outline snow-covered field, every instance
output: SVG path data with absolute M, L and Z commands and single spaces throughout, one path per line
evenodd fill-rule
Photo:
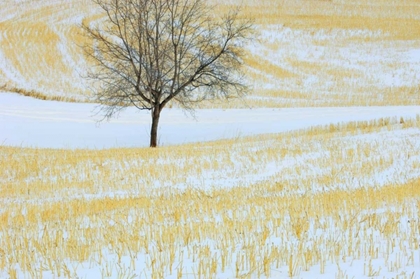
M 148 142 L 150 130 L 150 113 L 146 111 L 140 112 L 136 109 L 128 109 L 122 112 L 118 118 L 98 123 L 102 118 L 98 110 L 98 105 L 92 104 L 65 103 L 50 101 L 43 101 L 0 91 L 0 142 L 7 145 L 27 147 L 52 148 L 100 148 L 123 147 L 141 147 L 148 146 Z M 162 114 L 159 133 L 160 137 L 159 141 L 161 145 L 168 145 L 224 139 L 262 134 L 276 133 L 306 128 L 313 126 L 355 121 L 372 120 L 385 117 L 395 117 L 412 118 L 420 113 L 420 106 L 391 106 L 385 107 L 294 108 L 274 109 L 210 109 L 196 110 L 194 114 L 188 113 L 178 109 L 165 109 Z
M 374 1 L 277 1 L 233 0 L 232 3 L 245 3 L 245 12 L 256 18 L 257 40 L 248 46 L 246 64 L 249 82 L 254 88 L 246 99 L 247 105 L 242 102 L 234 102 L 215 105 L 207 102 L 204 107 L 240 108 L 247 106 L 256 108 L 275 107 L 341 106 L 388 105 L 419 105 L 417 81 L 420 77 L 420 23 L 419 18 L 420 6 L 416 0 L 407 0 L 400 2 L 385 0 L 378 4 Z M 53 98 L 72 101 L 82 101 L 92 98 L 86 80 L 81 79 L 89 66 L 79 46 L 85 43 L 79 27 L 82 23 L 91 23 L 100 19 L 99 10 L 90 0 L 3 0 L 0 4 L 0 86 L 8 90 L 42 98 Z M 212 0 L 223 13 L 226 1 Z
M 98 10 L 87 0 L 1 0 L 0 9 L 0 278 L 222 278 L 420 278 L 420 6 L 417 0 L 370 0 L 298 1 L 244 0 L 244 12 L 255 16 L 259 39 L 247 48 L 247 75 L 254 90 L 244 99 L 226 103 L 205 103 L 192 114 L 170 107 L 163 109 L 159 130 L 159 149 L 149 149 L 150 113 L 128 108 L 117 118 L 101 122 L 96 103 L 81 103 L 91 97 L 82 76 L 89 65 L 77 45 L 84 43 L 78 24 L 98 21 Z M 225 1 L 211 0 L 223 13 Z M 72 101 L 80 103 L 66 103 L 20 96 Z
M 3 144 L 0 148 L 0 200 L 3 205 L 0 216 L 3 225 L 0 230 L 0 277 L 13 278 L 311 278 L 417 278 L 420 271 L 420 203 L 420 122 L 419 107 L 365 107 L 227 110 L 198 110 L 193 118 L 176 109 L 166 109 L 161 124 L 161 141 L 164 146 L 154 150 L 132 147 L 147 145 L 149 115 L 130 110 L 121 113 L 119 118 L 97 126 L 93 114 L 95 104 L 73 104 L 38 100 L 4 92 L 0 96 L 0 127 Z

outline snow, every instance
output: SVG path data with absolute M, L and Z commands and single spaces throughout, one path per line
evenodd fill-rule
M 128 108 L 117 117 L 108 122 L 96 123 L 102 117 L 96 114 L 98 104 L 67 103 L 39 100 L 1 91 L 0 96 L 0 143 L 12 146 L 23 146 L 47 148 L 102 148 L 147 146 L 150 126 L 150 112 Z M 416 117 L 420 112 L 420 106 L 392 107 L 382 107 L 293 108 L 273 109 L 197 110 L 193 116 L 178 109 L 164 109 L 160 125 L 160 144 L 166 145 L 213 140 L 258 134 L 277 133 L 319 125 L 353 121 L 371 120 L 383 117 L 398 117 L 409 118 Z M 366 278 L 370 270 L 373 274 L 383 268 L 380 274 L 383 278 L 408 277 L 419 274 L 420 251 L 406 247 L 404 251 L 395 250 L 387 259 L 380 257 L 371 260 L 363 259 L 343 258 L 339 263 L 325 258 L 323 264 L 313 265 L 308 270 L 298 269 L 295 278 Z M 188 181 L 204 188 L 249 185 L 263 179 L 286 171 L 288 167 L 305 166 L 299 179 L 313 175 L 310 171 L 321 173 L 325 171 L 319 166 L 311 166 L 311 160 L 316 156 L 328 156 L 324 150 L 311 150 L 314 152 L 295 159 L 293 161 L 269 162 L 265 166 L 260 166 L 261 172 L 256 175 L 251 175 L 235 180 L 234 176 L 220 177 L 209 172 L 197 177 L 188 177 Z M 97 278 L 108 274 L 110 278 L 117 278 L 118 274 L 137 274 L 141 278 L 151 278 L 150 269 L 151 256 L 144 253 L 136 254 L 134 263 L 129 256 L 123 256 L 121 260 L 105 247 L 103 253 L 112 267 L 94 265 L 90 262 L 72 262 L 65 260 L 66 264 L 81 278 Z M 407 129 L 396 133 L 387 133 L 386 137 L 380 132 L 350 136 L 336 139 L 348 143 L 349 148 L 358 141 L 376 142 L 385 147 L 382 152 L 391 152 L 400 142 L 400 138 L 412 137 L 417 147 L 420 142 L 415 140 L 419 135 L 418 129 Z M 402 177 L 408 179 L 418 177 L 420 172 L 406 168 L 416 157 L 407 160 L 403 151 L 399 159 L 388 169 L 369 178 L 357 177 L 350 173 L 346 174 L 354 185 L 346 185 L 353 189 L 360 185 L 359 180 L 364 179 L 363 183 L 386 184 L 385 178 Z M 188 252 L 186 247 L 176 262 L 183 265 L 185 278 L 193 278 L 198 266 L 187 256 Z M 270 245 L 289 245 L 292 252 L 296 243 L 293 237 L 287 235 L 284 240 L 273 236 L 268 238 L 264 249 L 269 249 Z M 121 191 L 87 195 L 68 194 L 75 198 L 89 199 L 120 196 L 124 196 L 131 193 Z M 319 235 L 311 223 L 309 235 L 313 241 L 344 234 L 331 228 L 330 236 Z M 288 278 L 288 265 L 282 265 L 277 269 L 271 269 L 271 278 Z M 234 278 L 234 266 L 229 266 L 224 273 L 219 273 L 216 278 Z M 394 273 L 387 271 L 388 267 L 410 261 L 414 263 L 403 268 L 396 268 Z M 236 247 L 232 247 L 232 259 L 241 254 L 243 246 L 239 241 Z M 407 220 L 401 219 L 401 231 L 409 231 Z M 41 274 L 45 278 L 56 278 L 52 271 L 46 271 Z M 194 245 L 214 247 L 214 243 L 194 243 Z M 166 278 L 176 278 L 176 271 L 171 275 L 166 274 Z M 314 192 L 320 191 L 320 185 L 314 185 Z M 169 185 L 173 188 L 181 189 L 181 185 Z M 318 249 L 327 249 L 323 243 Z M 39 198 L 36 202 L 48 202 Z M 346 242 L 345 238 L 335 240 Z M 0 271 L 0 277 L 7 276 Z M 369 232 L 373 235 L 377 236 L 375 231 Z M 384 211 L 393 210 L 384 207 Z M 26 276 L 18 271 L 19 276 Z M 344 185 L 335 185 L 339 188 Z
M 420 47 L 417 41 L 389 41 L 385 39 L 392 34 L 382 31 L 335 29 L 314 29 L 298 30 L 282 25 L 258 26 L 261 40 L 248 47 L 249 51 L 261 57 L 270 57 L 270 63 L 299 76 L 280 79 L 261 70 L 268 80 L 256 81 L 256 87 L 266 89 L 281 89 L 287 91 L 330 93 L 338 95 L 366 91 L 377 93 L 395 87 L 416 87 L 420 78 Z M 197 174 L 185 174 L 185 182 L 175 183 L 173 177 L 158 181 L 149 188 L 178 191 L 194 186 L 199 190 L 218 188 L 226 189 L 240 185 L 244 187 L 252 186 L 265 179 L 283 179 L 296 184 L 295 195 L 306 194 L 299 184 L 302 180 L 313 180 L 311 194 L 344 189 L 351 191 L 360 187 L 380 187 L 391 182 L 403 184 L 420 176 L 420 169 L 413 167 L 420 162 L 420 156 L 409 152 L 420 149 L 420 129 L 413 128 L 391 132 L 387 131 L 333 138 L 349 149 L 361 142 L 376 143 L 378 149 L 368 148 L 372 157 L 393 157 L 392 165 L 368 175 L 339 169 L 343 167 L 338 161 L 336 165 L 321 166 L 316 158 L 335 158 L 323 144 L 299 156 L 258 163 L 259 172 L 242 173 L 246 166 L 238 160 L 231 169 L 211 170 Z M 0 145 L 45 148 L 83 148 L 94 149 L 148 146 L 151 121 L 150 112 L 130 108 L 122 111 L 117 118 L 101 122 L 97 104 L 66 103 L 33 99 L 7 92 L 0 92 Z M 262 134 L 277 133 L 335 123 L 371 120 L 385 117 L 412 118 L 420 114 L 420 106 L 386 106 L 380 107 L 345 107 L 311 108 L 198 110 L 192 115 L 179 109 L 164 108 L 159 127 L 159 145 L 169 145 L 217 140 Z M 366 256 L 366 251 L 359 251 L 365 255 L 358 258 L 345 257 L 333 260 L 326 258 L 330 247 L 320 240 L 347 243 L 354 235 L 348 230 L 343 232 L 335 228 L 332 220 L 323 219 L 330 231 L 316 230 L 312 221 L 308 233 L 310 238 L 306 244 L 312 241 L 320 243 L 317 249 L 324 252 L 322 264 L 311 266 L 308 270 L 298 269 L 294 278 L 369 278 L 368 274 L 381 270 L 379 278 L 417 278 L 420 273 L 420 247 L 411 247 L 405 243 L 388 255 L 380 250 L 388 247 L 381 242 L 391 239 L 397 242 L 412 229 L 406 213 L 390 206 L 362 213 L 357 221 L 371 213 L 393 212 L 400 216 L 396 233 L 386 238 L 363 223 L 360 233 L 373 236 L 380 255 L 376 257 Z M 109 278 L 130 278 L 129 274 L 135 274 L 140 278 L 152 278 L 150 270 L 152 256 L 142 252 L 131 258 L 126 255 L 119 259 L 112 249 L 104 247 L 102 252 L 105 256 L 107 264 L 63 260 L 79 278 L 100 278 L 110 274 Z M 85 67 L 82 57 L 74 54 L 68 44 L 66 26 L 82 23 L 83 15 L 78 11 L 70 17 L 68 8 L 54 11 L 48 22 L 60 39 L 57 46 L 62 60 L 70 67 L 69 76 L 63 77 L 63 84 L 72 84 L 83 92 L 84 84 L 79 82 L 79 74 Z M 0 87 L 7 81 L 27 89 L 34 89 L 36 81 L 19 72 L 0 48 Z M 136 194 L 134 190 L 108 191 L 104 189 L 90 194 L 67 190 L 59 194 L 53 200 L 117 198 Z M 217 274 L 216 278 L 233 278 L 235 274 L 235 258 L 247 249 L 239 236 L 230 248 L 232 260 L 224 273 Z M 198 265 L 187 256 L 188 250 L 185 246 L 177 257 L 176 264 L 184 268 L 184 278 L 197 278 Z M 298 241 L 291 234 L 284 237 L 269 236 L 262 249 L 284 245 L 295 251 Z M 0 214 L 9 204 L 49 203 L 52 197 L 22 197 L 3 199 Z M 339 170 L 340 179 L 325 187 L 316 177 Z M 280 268 L 272 269 L 270 278 L 289 278 L 287 265 L 281 264 Z M 326 72 L 304 67 L 313 64 L 334 71 L 347 70 L 350 74 L 337 77 Z M 220 256 L 215 240 L 209 239 L 189 246 L 210 246 L 215 257 Z M 17 11 L 3 8 L 0 21 L 17 18 Z M 57 278 L 57 274 L 40 268 L 40 278 Z M 53 89 L 54 94 L 71 94 L 67 86 Z M 35 4 L 53 5 L 62 2 L 47 0 Z M 299 169 L 299 175 L 290 177 L 288 169 Z M 274 97 L 249 96 L 255 99 L 280 100 Z M 7 32 L 0 33 L 0 42 L 7 42 Z M 17 264 L 18 278 L 32 277 L 20 271 Z M 238 156 L 235 150 L 229 150 L 233 162 Z M 419 204 L 414 204 L 408 211 L 418 212 Z M 411 145 L 407 150 L 399 150 L 401 143 Z M 45 182 L 48 178 L 45 170 L 39 174 Z M 144 177 L 136 182 L 146 185 L 148 177 Z M 166 278 L 177 278 L 176 271 L 170 275 L 165 272 Z M 0 269 L 0 278 L 9 278 L 7 274 Z M 77 167 L 70 175 L 81 176 Z M 110 166 L 124 169 L 124 164 Z M 142 164 L 140 159 L 131 163 Z M 385 222 L 387 217 L 382 217 L 381 222 Z M 257 278 L 255 273 L 248 278 Z M 177 163 L 184 163 L 180 158 Z M 85 222 L 88 227 L 89 218 Z
M 119 117 L 111 120 L 98 123 L 102 118 L 98 113 L 98 104 L 65 103 L 50 101 L 43 101 L 10 93 L 0 92 L 0 143 L 10 146 L 18 146 L 48 148 L 87 148 L 91 149 L 121 147 L 140 147 L 149 145 L 150 113 L 132 108 L 127 109 L 120 113 Z M 216 109 L 196 110 L 193 116 L 179 109 L 163 109 L 161 117 L 159 135 L 159 145 L 168 145 L 206 141 L 260 134 L 277 133 L 319 125 L 355 121 L 371 120 L 383 117 L 398 117 L 411 118 L 420 113 L 420 106 L 389 107 L 351 107 L 317 108 L 252 109 L 234 109 L 228 110 Z
M 378 31 L 350 29 L 310 29 L 298 30 L 282 25 L 271 25 L 267 27 L 259 27 L 259 41 L 248 47 L 251 53 L 269 57 L 271 63 L 299 76 L 298 78 L 277 78 L 273 77 L 262 81 L 257 81 L 258 88 L 271 89 L 281 89 L 290 91 L 321 92 L 338 95 L 364 92 L 366 87 L 374 87 L 380 90 L 385 90 L 391 87 L 417 86 L 419 78 L 420 66 L 420 49 L 417 41 L 401 41 L 383 40 L 391 34 Z M 305 69 L 306 64 L 319 66 L 319 72 L 310 67 Z M 350 76 L 346 76 L 345 72 L 352 73 Z M 269 72 L 260 72 L 267 76 Z

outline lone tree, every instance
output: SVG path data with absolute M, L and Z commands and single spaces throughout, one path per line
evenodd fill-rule
M 156 147 L 159 118 L 162 110 L 170 101 L 177 101 L 184 109 L 193 109 L 193 103 L 205 100 L 242 96 L 247 88 L 241 70 L 244 45 L 250 38 L 253 28 L 252 20 L 239 18 L 239 9 L 233 9 L 221 16 L 215 15 L 214 7 L 207 5 L 205 0 L 93 0 L 106 14 L 104 20 L 94 26 L 82 25 L 86 35 L 93 43 L 84 46 L 86 53 L 93 62 L 93 67 L 87 77 L 96 82 L 95 91 L 96 100 L 101 104 L 101 110 L 106 118 L 110 118 L 126 107 L 133 106 L 141 110 L 150 110 L 152 118 L 150 137 L 150 147 Z

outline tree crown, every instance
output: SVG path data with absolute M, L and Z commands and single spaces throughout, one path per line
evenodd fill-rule
M 88 77 L 99 82 L 95 95 L 100 103 L 104 104 L 105 117 L 110 117 L 116 112 L 124 107 L 133 105 L 140 109 L 160 110 L 171 100 L 177 101 L 183 108 L 191 108 L 193 103 L 213 98 L 241 96 L 247 89 L 241 69 L 244 45 L 250 37 L 253 27 L 251 20 L 244 20 L 239 17 L 240 9 L 235 9 L 219 17 L 213 14 L 213 7 L 206 4 L 204 0 L 94 0 L 106 14 L 105 20 L 94 26 L 82 26 L 88 36 L 95 44 L 85 46 L 86 52 L 95 64 Z

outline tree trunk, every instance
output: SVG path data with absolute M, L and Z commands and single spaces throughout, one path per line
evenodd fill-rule
M 157 106 L 152 109 L 152 122 L 150 138 L 150 147 L 157 147 L 157 138 L 158 126 L 160 115 L 160 108 L 161 107 Z

